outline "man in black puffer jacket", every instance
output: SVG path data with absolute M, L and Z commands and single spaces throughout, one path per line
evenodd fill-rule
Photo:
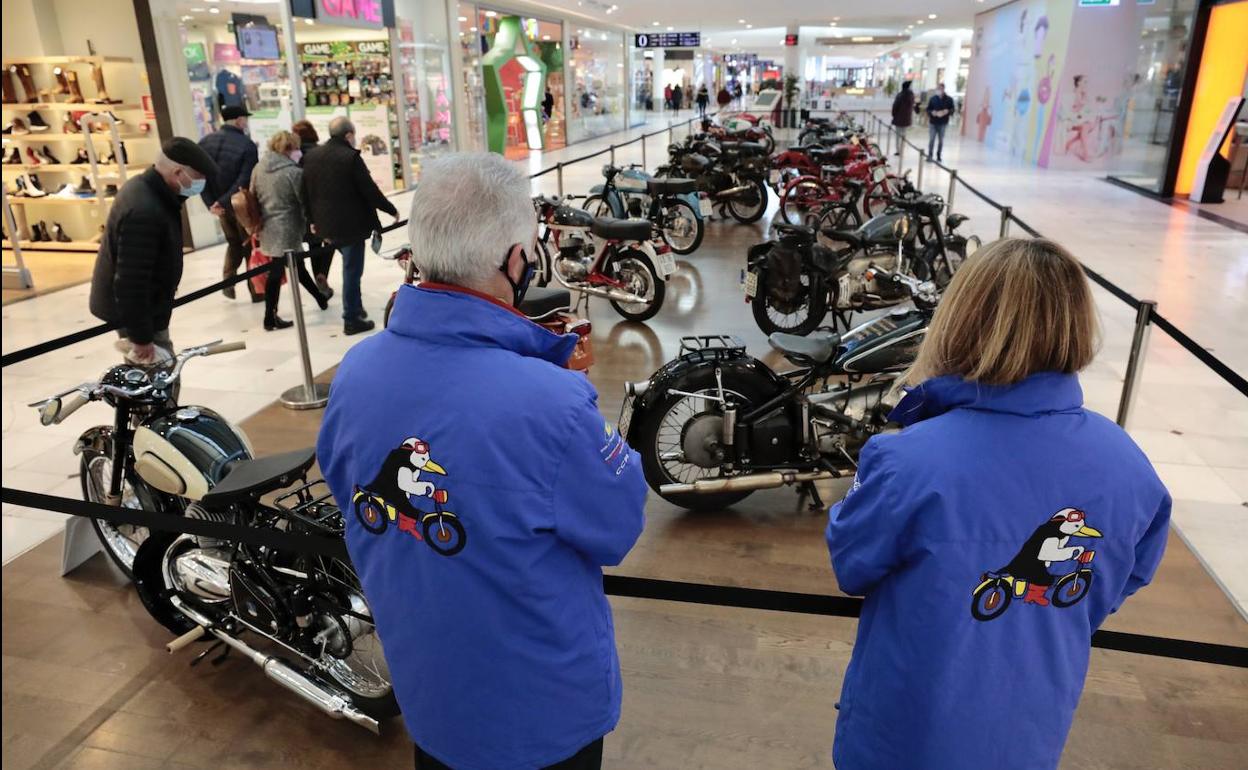
M 333 119 L 329 127 L 330 138 L 323 144 L 312 149 L 303 159 L 303 179 L 304 199 L 308 206 L 314 234 L 336 247 L 343 256 L 342 294 L 344 333 L 350 335 L 371 330 L 375 324 L 366 318 L 361 299 L 360 284 L 364 267 L 365 241 L 381 226 L 376 211 L 385 211 L 397 219 L 398 211 L 377 186 L 355 145 L 355 128 L 348 118 L 340 116 Z
M 120 347 L 129 363 L 152 364 L 172 356 L 173 348 L 168 329 L 175 295 L 183 269 L 182 205 L 188 197 L 198 194 L 217 173 L 215 162 L 192 140 L 176 136 L 163 144 L 157 162 L 143 173 L 130 178 L 121 188 L 110 210 L 94 268 L 89 301 L 90 312 L 103 321 L 117 324 L 122 341 Z
M 226 106 L 221 109 L 222 125 L 220 129 L 200 140 L 200 146 L 215 162 L 220 170 L 219 178 L 210 181 L 201 195 L 203 202 L 219 220 L 227 245 L 223 274 L 225 278 L 233 277 L 248 255 L 248 236 L 234 214 L 230 199 L 237 190 L 248 185 L 254 168 L 258 161 L 258 149 L 246 132 L 249 112 L 242 106 Z M 234 286 L 223 288 L 224 295 L 232 299 L 235 295 Z M 252 293 L 253 302 L 263 301 L 263 296 Z

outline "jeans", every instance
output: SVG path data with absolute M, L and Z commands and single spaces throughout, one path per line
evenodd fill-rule
M 929 159 L 933 157 L 940 160 L 943 153 L 943 140 L 947 124 L 946 122 L 939 125 L 933 123 L 929 125 L 929 141 L 927 154 Z M 933 156 L 933 147 L 935 147 L 935 155 Z
M 365 243 L 361 241 L 355 243 L 338 245 L 338 249 L 342 256 L 342 291 L 343 319 L 348 320 L 359 319 L 363 311 L 361 295 L 361 280 L 364 269 L 365 249 Z

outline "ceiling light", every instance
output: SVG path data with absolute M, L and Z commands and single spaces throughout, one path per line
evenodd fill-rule
M 917 23 L 919 25 L 923 25 L 925 22 L 922 20 L 918 20 Z
M 851 38 L 851 42 L 872 42 L 874 38 L 871 36 L 856 36 Z
M 457 20 L 462 23 L 468 21 L 467 17 L 463 16 L 459 16 Z
M 737 39 L 732 39 L 731 41 L 731 45 L 736 45 L 737 43 Z
M 656 21 L 654 22 L 652 22 L 652 26 L 660 26 L 660 23 Z
M 841 17 L 837 16 L 832 18 L 835 21 L 840 21 L 841 19 Z
M 185 22 L 193 19 L 193 16 L 187 15 L 183 15 L 180 20 Z
M 207 9 L 210 14 L 219 14 L 220 10 L 219 9 L 214 7 L 214 8 Z
M 933 13 L 932 13 L 928 15 L 928 19 L 932 19 L 933 20 L 938 18 L 937 14 Z
M 833 21 L 828 24 L 833 27 L 837 26 L 837 22 Z
M 738 19 L 738 23 L 740 24 L 744 24 L 746 23 L 744 19 Z
M 193 13 L 201 13 L 205 12 L 206 9 L 201 7 L 194 7 L 190 9 Z
M 484 12 L 484 14 L 487 18 L 492 18 L 497 16 L 497 12 L 490 10 L 488 10 Z
M 751 24 L 747 24 L 746 27 L 748 29 L 752 29 L 753 27 L 753 25 Z
M 473 32 L 477 32 L 478 30 L 479 29 L 475 26 L 471 26 L 469 31 Z
M 545 41 L 549 41 L 551 38 L 551 36 L 549 35 L 543 35 L 542 38 Z
M 310 25 L 314 25 L 315 21 L 314 20 L 309 18 L 305 18 L 304 20 L 305 24 Z

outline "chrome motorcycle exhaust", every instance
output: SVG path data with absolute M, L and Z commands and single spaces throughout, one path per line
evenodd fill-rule
M 831 471 L 805 472 L 791 472 L 773 472 L 754 474 L 717 479 L 706 479 L 684 484 L 666 484 L 661 486 L 660 492 L 664 494 L 684 494 L 688 493 L 705 494 L 736 491 L 750 491 L 773 488 L 796 483 L 823 481 L 838 478 Z
M 349 720 L 379 735 L 379 723 L 353 706 L 349 699 L 327 687 L 310 679 L 279 658 L 260 652 L 241 640 L 217 628 L 211 620 L 189 607 L 178 596 L 171 596 L 170 603 L 190 619 L 259 666 L 270 679 L 290 690 L 332 718 Z
M 734 197 L 753 189 L 754 185 L 743 185 L 727 189 L 714 194 L 715 199 L 721 199 Z

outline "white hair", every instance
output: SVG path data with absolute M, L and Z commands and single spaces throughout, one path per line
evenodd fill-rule
M 522 171 L 499 155 L 490 153 L 452 153 L 425 163 L 412 200 L 409 234 L 415 263 L 423 279 L 480 289 L 486 288 L 513 245 L 520 244 L 529 252 L 536 233 L 536 216 L 530 197 L 529 181 Z

